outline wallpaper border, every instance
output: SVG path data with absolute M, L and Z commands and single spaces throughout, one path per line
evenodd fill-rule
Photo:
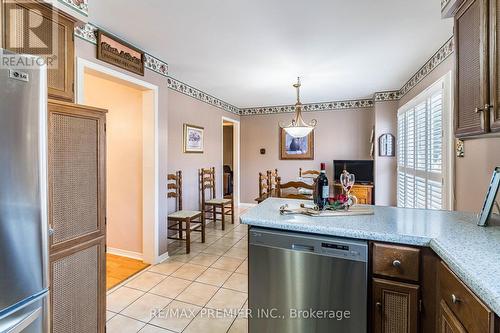
M 356 99 L 304 104 L 303 111 L 308 112 L 341 110 L 373 107 L 375 102 L 394 101 L 399 100 L 411 90 L 454 52 L 454 40 L 452 35 L 438 50 L 403 86 L 401 89 L 392 91 L 375 92 L 371 98 Z M 244 116 L 286 113 L 291 113 L 295 111 L 294 105 L 262 106 L 243 108 L 239 108 L 190 85 L 176 79 L 168 74 L 168 63 L 167 63 L 147 53 L 146 52 L 145 67 L 150 70 L 166 77 L 168 88 L 182 93 L 198 100 L 209 104 L 236 115 Z M 82 26 L 75 26 L 74 35 L 93 44 L 97 43 L 96 36 L 97 26 L 88 23 Z

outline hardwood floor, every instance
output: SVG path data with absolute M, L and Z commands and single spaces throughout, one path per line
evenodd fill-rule
M 144 263 L 140 260 L 133 259 L 116 255 L 110 254 L 106 254 L 107 263 L 106 264 L 106 285 L 107 291 L 130 277 L 138 273 L 148 267 L 150 266 Z

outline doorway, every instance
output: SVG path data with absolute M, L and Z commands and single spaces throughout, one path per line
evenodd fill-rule
M 235 206 L 239 206 L 240 200 L 239 163 L 239 121 L 226 117 L 222 117 L 222 167 L 223 173 L 222 192 L 224 196 L 228 198 L 232 196 L 234 199 Z
M 105 68 L 89 66 L 89 62 L 84 62 L 84 66 L 79 66 L 79 85 L 78 102 L 107 109 L 106 132 L 106 142 L 107 224 L 106 232 L 107 250 L 107 283 L 108 289 L 122 282 L 154 263 L 157 252 L 157 242 L 148 242 L 152 235 L 156 240 L 157 220 L 157 183 L 155 177 L 157 168 L 156 149 L 156 115 L 155 86 L 148 86 L 129 79 L 127 75 Z

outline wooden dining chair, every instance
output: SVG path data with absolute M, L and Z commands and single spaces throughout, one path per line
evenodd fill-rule
M 307 177 L 311 178 L 315 178 L 319 176 L 320 175 L 320 171 L 314 170 L 305 170 L 304 172 L 302 168 L 299 168 L 299 178 Z
M 215 167 L 210 168 L 199 169 L 199 184 L 201 204 L 201 209 L 206 220 L 209 212 L 212 218 L 211 219 L 214 223 L 214 228 L 216 225 L 216 221 L 221 221 L 222 226 L 222 230 L 225 230 L 225 217 L 230 214 L 231 218 L 231 223 L 234 224 L 234 200 L 232 194 L 230 198 L 216 198 L 215 171 Z
M 260 203 L 267 198 L 268 198 L 269 194 L 269 174 L 270 170 L 265 173 L 259 172 L 258 186 L 259 190 L 259 196 L 254 200 L 258 203 Z
M 167 174 L 168 185 L 167 198 L 174 198 L 176 202 L 176 210 L 172 213 L 168 214 L 167 219 L 167 227 L 168 231 L 174 231 L 177 236 L 168 236 L 167 238 L 172 239 L 186 241 L 186 253 L 190 253 L 191 232 L 201 232 L 201 242 L 205 243 L 205 218 L 201 211 L 183 210 L 182 191 L 182 171 L 178 171 L 174 174 Z
M 313 195 L 299 193 L 299 189 L 305 189 L 313 191 L 315 190 L 315 184 L 308 184 L 304 182 L 300 181 L 292 181 L 285 183 L 281 183 L 281 179 L 279 176 L 277 179 L 277 194 L 279 198 L 301 199 L 308 200 L 313 200 Z M 295 192 L 289 193 L 286 191 L 284 192 L 283 190 L 288 190 L 290 189 L 295 189 Z

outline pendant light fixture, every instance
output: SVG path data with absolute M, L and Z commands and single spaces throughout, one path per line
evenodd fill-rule
M 300 89 L 301 85 L 300 81 L 300 77 L 297 78 L 297 83 L 292 86 L 296 88 L 297 96 L 297 101 L 295 105 L 295 116 L 289 125 L 285 125 L 280 122 L 280 127 L 284 129 L 286 133 L 295 138 L 299 138 L 307 136 L 315 127 L 317 122 L 314 118 L 311 122 L 307 123 L 303 120 L 302 115 L 302 105 L 300 101 Z

